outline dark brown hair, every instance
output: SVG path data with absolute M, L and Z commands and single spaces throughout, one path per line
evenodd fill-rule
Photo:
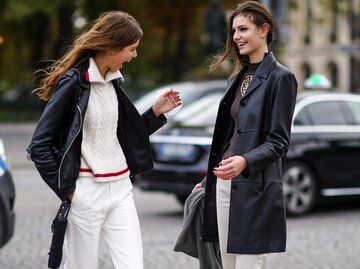
M 122 49 L 134 43 L 142 37 L 143 32 L 138 23 L 132 16 L 125 12 L 119 11 L 111 11 L 104 13 L 97 19 L 89 30 L 81 35 L 75 40 L 73 45 L 67 53 L 60 59 L 55 62 L 46 70 L 38 70 L 45 73 L 45 75 L 41 81 L 41 86 L 33 91 L 43 100 L 49 100 L 53 93 L 55 87 L 60 78 L 70 69 L 74 67 L 87 58 L 94 55 L 98 52 L 114 49 Z
M 233 74 L 237 72 L 243 65 L 249 63 L 249 57 L 246 55 L 240 55 L 239 51 L 237 46 L 233 40 L 233 33 L 232 26 L 234 18 L 240 14 L 244 16 L 249 18 L 251 22 L 255 24 L 258 27 L 262 27 L 266 22 L 269 26 L 269 31 L 267 35 L 267 43 L 268 45 L 272 42 L 273 38 L 273 28 L 274 26 L 272 16 L 266 7 L 261 3 L 254 1 L 246 1 L 242 3 L 237 5 L 236 5 L 230 16 L 228 20 L 227 27 L 227 41 L 226 46 L 223 53 L 215 56 L 213 62 L 210 67 L 210 71 L 217 69 L 226 59 L 230 59 L 234 63 L 234 67 Z

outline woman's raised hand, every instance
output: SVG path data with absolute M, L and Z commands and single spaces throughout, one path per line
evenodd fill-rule
M 178 91 L 173 89 L 168 89 L 166 90 L 160 94 L 155 103 L 153 106 L 153 111 L 156 116 L 160 116 L 160 115 L 168 112 L 182 105 L 182 101 L 180 95 Z

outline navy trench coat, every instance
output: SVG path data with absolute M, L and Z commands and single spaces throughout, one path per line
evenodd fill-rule
M 231 190 L 229 220 L 228 252 L 240 254 L 256 254 L 278 252 L 284 252 L 286 247 L 286 220 L 282 186 L 282 173 L 285 157 L 289 147 L 291 125 L 297 91 L 297 83 L 293 74 L 287 69 L 276 61 L 272 53 L 268 53 L 257 68 L 247 92 L 240 102 L 240 108 L 238 118 L 236 154 L 245 157 L 249 166 L 238 176 L 231 181 Z M 226 93 L 220 103 L 214 131 L 208 166 L 207 178 L 202 182 L 206 187 L 204 215 L 204 241 L 218 241 L 216 206 L 216 178 L 212 171 L 220 162 L 233 133 L 234 124 L 230 114 L 230 110 L 235 92 L 241 79 L 243 71 L 242 70 L 229 80 Z

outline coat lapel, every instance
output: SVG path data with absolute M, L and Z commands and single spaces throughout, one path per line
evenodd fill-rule
M 259 87 L 262 83 L 259 77 L 255 71 L 255 73 L 251 81 L 249 87 L 246 92 L 246 93 L 242 99 L 246 98 L 250 93 Z
M 269 54 L 265 56 L 265 57 L 257 69 L 252 79 L 248 89 L 246 93 L 242 99 L 246 98 L 262 84 L 262 82 L 268 78 L 270 70 L 275 62 L 275 59 L 272 52 L 269 53 Z

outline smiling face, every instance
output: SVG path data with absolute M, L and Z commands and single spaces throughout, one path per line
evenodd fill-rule
M 232 23 L 233 39 L 239 50 L 240 55 L 248 55 L 251 63 L 255 63 L 260 62 L 263 58 L 265 53 L 268 52 L 267 43 L 267 34 L 269 30 L 269 25 L 265 23 L 260 27 L 256 26 L 250 19 L 249 16 L 245 16 L 241 14 L 235 16 Z
M 137 57 L 137 48 L 139 44 L 140 40 L 138 40 L 132 44 L 121 49 L 113 49 L 96 53 L 93 57 L 100 72 L 103 77 L 105 77 L 108 71 L 115 72 L 121 69 L 125 62 L 130 62 L 133 58 Z
M 137 48 L 139 44 L 140 40 L 137 40 L 136 42 L 122 49 L 118 50 L 112 50 L 109 57 L 108 61 L 109 65 L 109 69 L 113 72 L 120 70 L 125 62 L 130 62 L 132 59 L 137 57 Z

